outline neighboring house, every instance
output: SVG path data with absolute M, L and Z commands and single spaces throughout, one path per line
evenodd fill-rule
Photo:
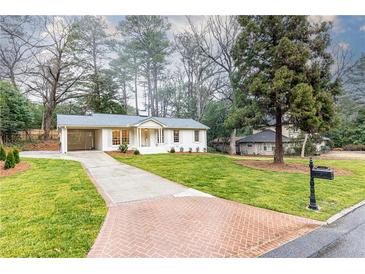
M 107 114 L 92 114 L 90 115 L 57 115 L 57 127 L 60 132 L 61 153 L 65 153 L 74 150 L 92 150 L 109 151 L 118 150 L 119 145 L 123 143 L 128 144 L 129 149 L 133 150 L 138 149 L 142 154 L 157 153 L 167 153 L 172 147 L 178 152 L 182 150 L 188 152 L 190 149 L 194 152 L 205 152 L 207 149 L 207 133 L 208 127 L 192 119 L 165 118 Z
M 218 151 L 225 153 L 230 153 L 230 145 L 231 137 L 219 137 L 221 138 L 217 138 L 211 141 L 210 144 L 212 147 Z M 242 136 L 238 136 L 240 137 L 233 137 L 235 143 L 240 139 L 244 137 Z M 237 151 L 233 152 L 239 154 L 239 151 L 237 145 L 236 146 L 236 150 Z
M 236 143 L 238 147 L 239 154 L 244 155 L 274 155 L 275 147 L 275 131 L 268 129 L 256 133 L 239 139 Z M 283 135 L 283 144 L 285 152 L 290 152 L 291 148 L 291 142 L 289 138 Z
M 252 135 L 247 136 L 240 139 L 235 143 L 238 148 L 238 154 L 245 155 L 274 155 L 275 147 L 275 126 L 270 126 L 259 130 L 254 130 Z M 284 153 L 291 154 L 295 152 L 294 147 L 294 142 L 295 138 L 298 138 L 300 134 L 300 130 L 296 130 L 290 125 L 283 125 L 282 130 Z M 317 152 L 322 152 L 327 150 L 330 138 L 322 137 L 319 143 L 315 144 Z

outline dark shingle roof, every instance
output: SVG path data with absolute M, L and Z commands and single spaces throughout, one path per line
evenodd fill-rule
M 102 114 L 96 113 L 89 115 L 57 115 L 57 126 L 75 126 L 116 127 L 121 127 L 134 126 L 146 120 L 152 119 L 167 126 L 169 128 L 206 129 L 210 129 L 203 124 L 192 119 L 168 118 L 154 117 L 136 116 L 128 115 L 106 114 Z
M 271 130 L 265 130 L 258 133 L 251 135 L 245 137 L 238 140 L 237 143 L 275 143 L 275 132 Z M 284 136 L 283 137 L 283 142 L 285 143 L 290 142 L 290 139 Z

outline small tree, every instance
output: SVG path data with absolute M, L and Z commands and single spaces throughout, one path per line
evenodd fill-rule
M 15 166 L 15 161 L 14 156 L 12 151 L 8 151 L 10 152 L 8 153 L 5 161 L 4 168 L 7 169 L 14 168 Z
M 16 164 L 18 164 L 20 161 L 19 150 L 17 148 L 13 148 L 13 152 L 15 163 Z
M 0 147 L 0 161 L 5 161 L 6 159 L 6 153 L 4 148 L 1 144 Z

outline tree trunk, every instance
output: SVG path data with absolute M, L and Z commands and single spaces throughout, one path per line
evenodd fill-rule
M 154 115 L 157 116 L 159 115 L 158 102 L 157 85 L 158 80 L 157 77 L 157 69 L 156 64 L 154 64 L 153 69 L 153 90 L 155 106 L 155 111 Z
M 124 80 L 123 85 L 123 103 L 125 110 L 126 112 L 127 110 L 127 92 L 126 83 Z
M 152 92 L 150 69 L 150 65 L 151 64 L 147 63 L 147 77 L 148 95 L 148 112 L 148 116 L 153 116 L 154 114 L 154 102 Z
M 283 157 L 284 153 L 283 147 L 282 132 L 282 116 L 281 109 L 279 106 L 276 111 L 276 117 L 275 136 L 275 148 L 274 159 L 274 163 L 280 163 L 280 164 L 284 163 Z
M 236 154 L 236 144 L 235 140 L 236 134 L 236 129 L 233 129 L 231 133 L 230 140 L 229 154 L 233 155 Z
M 54 106 L 52 105 L 47 105 L 47 108 L 45 112 L 44 121 L 44 140 L 48 140 L 49 138 L 51 128 L 52 118 L 54 110 Z
M 305 156 L 305 148 L 308 138 L 308 134 L 306 133 L 305 132 L 304 139 L 301 151 L 301 157 L 304 158 Z
M 139 115 L 138 104 L 138 93 L 137 89 L 138 85 L 138 69 L 136 66 L 134 73 L 134 85 L 135 99 L 135 103 L 136 113 L 137 117 Z M 134 64 L 136 64 L 136 59 L 134 56 Z

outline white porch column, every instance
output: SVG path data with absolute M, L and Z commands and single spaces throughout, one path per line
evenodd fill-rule
M 61 145 L 61 153 L 67 153 L 67 146 L 68 148 L 67 140 L 68 142 L 67 137 L 67 129 L 68 128 L 65 127 L 61 128 L 61 139 L 60 137 Z

